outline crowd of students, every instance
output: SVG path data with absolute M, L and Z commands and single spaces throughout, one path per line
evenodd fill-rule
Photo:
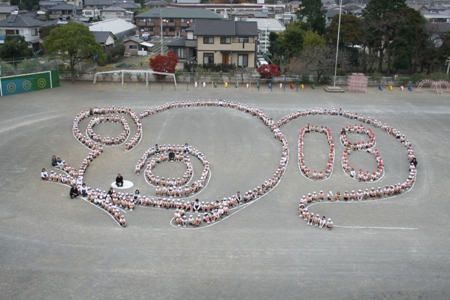
M 240 103 L 217 100 L 200 100 L 196 101 L 173 102 L 142 112 L 139 117 L 127 108 L 102 107 L 80 112 L 75 118 L 73 124 L 73 134 L 81 143 L 92 150 L 77 170 L 61 160 L 61 168 L 67 175 L 57 174 L 52 170 L 49 176 L 45 168 L 41 172 L 41 177 L 45 180 L 57 181 L 76 188 L 78 193 L 87 198 L 91 203 L 100 207 L 110 214 L 121 226 L 126 226 L 125 217 L 120 213 L 120 209 L 133 210 L 138 205 L 174 209 L 180 212 L 187 211 L 194 211 L 202 214 L 200 223 L 198 216 L 187 219 L 187 224 L 198 227 L 202 222 L 207 223 L 216 222 L 225 215 L 229 213 L 230 209 L 237 206 L 259 198 L 277 185 L 285 171 L 288 158 L 288 144 L 286 139 L 272 119 L 267 117 L 262 111 Z M 137 133 L 125 146 L 126 150 L 131 150 L 140 140 L 142 133 L 142 127 L 139 119 L 147 116 L 174 108 L 191 107 L 196 106 L 211 106 L 235 109 L 245 112 L 257 117 L 272 130 L 275 138 L 282 142 L 282 154 L 278 168 L 272 177 L 253 189 L 247 191 L 243 195 L 239 192 L 227 198 L 213 201 L 185 201 L 174 198 L 175 194 L 169 194 L 167 198 L 142 196 L 139 192 L 132 194 L 114 192 L 112 188 L 107 193 L 98 189 L 92 189 L 84 183 L 84 174 L 92 161 L 103 152 L 103 140 L 97 141 L 92 140 L 93 132 L 86 138 L 79 129 L 80 122 L 88 117 L 93 117 L 92 125 L 101 122 L 116 121 L 115 117 L 97 115 L 125 113 L 131 116 L 137 126 Z M 210 164 L 201 152 L 186 145 L 172 145 L 150 148 L 138 162 L 135 169 L 138 174 L 150 155 L 157 154 L 155 161 L 183 159 L 189 155 L 196 156 L 202 163 L 204 168 L 199 180 L 189 185 L 189 191 L 187 191 L 187 183 L 183 183 L 184 178 L 189 181 L 193 166 L 188 166 L 183 180 L 165 179 L 163 186 L 159 180 L 159 186 L 172 188 L 185 186 L 184 195 L 196 193 L 205 183 L 210 173 Z M 151 173 L 152 165 L 147 177 L 153 184 L 157 185 L 158 179 Z M 186 218 L 181 214 L 181 227 L 184 223 Z
M 109 107 L 97 108 L 82 111 L 75 116 L 72 129 L 74 136 L 84 145 L 91 149 L 99 148 L 103 145 L 117 145 L 123 143 L 128 138 L 130 131 L 129 125 L 128 124 L 123 116 L 119 117 L 117 114 L 126 114 L 133 120 L 137 128 L 137 132 L 125 145 L 125 150 L 131 150 L 138 144 L 142 136 L 142 125 L 139 116 L 134 113 L 130 108 L 126 108 L 110 106 Z M 107 122 L 121 122 L 124 127 L 124 131 L 117 138 L 111 138 L 107 137 L 103 138 L 93 132 L 93 125 L 101 123 L 105 123 Z M 88 124 L 87 131 L 87 136 L 84 136 L 79 129 L 79 124 L 88 117 L 93 117 Z M 117 115 L 108 115 L 106 114 L 115 114 Z
M 183 146 L 177 145 L 167 145 L 158 146 L 158 144 L 146 151 L 142 157 L 137 163 L 135 167 L 135 173 L 139 174 L 141 170 L 147 162 L 147 165 L 144 172 L 147 180 L 149 182 L 156 187 L 156 195 L 160 196 L 181 197 L 187 197 L 200 191 L 205 186 L 207 181 L 210 176 L 210 164 L 203 153 L 191 147 L 187 143 Z M 183 178 L 167 178 L 156 176 L 152 171 L 159 163 L 167 161 L 181 161 L 186 165 L 186 170 L 182 177 Z M 203 169 L 199 179 L 191 183 L 190 183 L 193 173 L 193 167 L 190 159 L 190 155 L 197 157 L 203 165 Z M 152 156 L 154 156 L 148 163 L 147 160 Z
M 384 190 L 374 188 L 341 193 L 329 191 L 326 196 L 322 191 L 303 196 L 299 205 L 299 213 L 310 225 L 314 224 L 321 228 L 325 227 L 332 228 L 333 224 L 331 220 L 307 212 L 307 205 L 315 201 L 322 201 L 326 198 L 330 201 L 353 201 L 397 195 L 411 188 L 416 178 L 416 171 L 417 161 L 411 144 L 400 131 L 369 117 L 337 109 L 321 109 L 317 108 L 298 111 L 288 115 L 276 123 L 259 110 L 240 103 L 217 100 L 199 100 L 197 101 L 180 101 L 166 104 L 145 111 L 138 117 L 128 109 L 100 108 L 102 109 L 84 111 L 78 114 L 74 121 L 73 132 L 75 137 L 92 150 L 77 170 L 63 161 L 56 163 L 67 175 L 57 174 L 52 170 L 49 175 L 44 168 L 41 172 L 42 179 L 54 181 L 76 187 L 90 202 L 104 209 L 122 226 L 126 226 L 126 221 L 119 209 L 127 209 L 132 210 L 138 205 L 171 209 L 175 209 L 174 222 L 180 226 L 200 226 L 201 222 L 206 223 L 216 222 L 228 214 L 230 209 L 261 197 L 277 185 L 285 171 L 288 158 L 288 142 L 279 127 L 300 116 L 317 115 L 331 115 L 340 116 L 375 126 L 392 135 L 407 147 L 408 159 L 410 163 L 409 175 L 405 182 L 386 186 Z M 85 118 L 94 114 L 113 113 L 127 113 L 131 115 L 138 127 L 138 131 L 134 138 L 126 144 L 126 149 L 130 150 L 139 142 L 142 132 L 142 127 L 138 119 L 173 108 L 192 107 L 197 106 L 213 106 L 237 109 L 257 117 L 271 129 L 275 138 L 282 142 L 282 150 L 280 162 L 278 168 L 272 177 L 257 187 L 246 192 L 242 196 L 239 192 L 227 198 L 208 202 L 192 201 L 169 198 L 141 196 L 139 192 L 134 194 L 117 193 L 111 189 L 108 193 L 87 187 L 83 181 L 86 170 L 92 160 L 102 153 L 103 149 L 101 145 L 82 135 L 78 128 L 78 124 Z M 166 148 L 156 147 L 148 149 L 136 166 L 136 172 L 140 172 L 148 157 L 155 154 L 161 158 L 171 151 L 174 152 L 174 158 L 183 156 L 187 153 L 196 156 L 202 161 L 203 154 L 194 149 L 187 150 L 182 146 L 163 146 Z M 310 130 L 326 133 L 329 140 L 329 144 L 334 146 L 329 129 L 315 126 L 306 128 L 304 133 Z M 185 215 L 187 211 L 197 213 L 197 217 Z M 172 178 L 169 188 L 177 186 Z M 208 176 L 208 173 L 202 173 L 203 179 Z M 377 155 L 373 147 L 368 149 Z M 207 172 L 209 172 L 209 164 L 203 164 L 208 166 Z M 348 127 L 350 133 L 352 127 Z
M 399 183 L 388 185 L 383 189 L 381 187 L 362 190 L 345 191 L 342 195 L 340 191 L 329 191 L 326 195 L 322 190 L 318 193 L 314 192 L 302 197 L 299 204 L 299 213 L 301 217 L 306 218 L 308 224 L 319 224 L 325 217 L 319 218 L 311 213 L 306 214 L 308 204 L 326 199 L 330 201 L 361 201 L 367 199 L 373 199 L 397 195 L 412 188 L 416 178 L 417 172 L 416 168 L 417 162 L 411 143 L 400 131 L 388 125 L 368 116 L 334 108 L 333 109 L 313 108 L 314 109 L 301 110 L 291 113 L 278 121 L 277 124 L 280 127 L 290 121 L 302 116 L 321 115 L 341 116 L 349 119 L 368 124 L 380 129 L 396 138 L 401 143 L 406 147 L 408 158 L 410 164 L 408 177 L 403 183 Z M 373 182 L 379 179 L 383 175 L 384 169 L 383 161 L 380 154 L 375 147 L 375 136 L 371 129 L 365 129 L 363 125 L 348 125 L 341 130 L 341 142 L 345 147 L 343 159 L 343 169 L 352 177 L 363 182 Z M 373 155 L 377 161 L 378 167 L 376 171 L 371 173 L 369 171 L 363 172 L 361 168 L 357 173 L 348 163 L 348 154 L 352 151 L 356 151 L 361 150 L 366 151 Z M 347 139 L 347 133 L 366 133 L 369 137 L 369 142 L 362 142 L 350 143 Z
M 334 141 L 333 140 L 330 129 L 324 126 L 319 126 L 309 124 L 300 130 L 298 146 L 298 157 L 300 169 L 302 174 L 309 179 L 318 180 L 328 179 L 331 175 L 333 170 L 335 155 Z M 327 165 L 325 171 L 321 170 L 317 171 L 317 170 L 310 171 L 312 170 L 306 165 L 304 155 L 304 137 L 305 133 L 310 133 L 315 132 L 322 133 L 326 134 L 329 147 L 329 151 Z
M 126 120 L 122 115 L 122 117 L 111 115 L 111 116 L 107 115 L 105 116 L 95 117 L 90 120 L 87 126 L 86 132 L 89 137 L 94 141 L 101 144 L 109 146 L 122 144 L 128 138 L 130 131 L 129 126 Z M 102 137 L 94 132 L 93 127 L 101 123 L 122 123 L 124 130 L 118 136 L 114 138 L 106 137 Z

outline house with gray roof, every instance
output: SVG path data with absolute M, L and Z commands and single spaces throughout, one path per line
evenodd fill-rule
M 114 44 L 116 39 L 115 35 L 111 32 L 101 31 L 91 31 L 91 32 L 94 36 L 95 40 L 102 45 L 104 49 L 106 49 L 114 47 Z
M 76 6 L 72 4 L 63 3 L 57 5 L 48 7 L 47 9 L 49 16 L 50 19 L 59 19 L 62 17 L 66 18 L 69 16 L 73 18 L 82 15 L 82 7 Z M 75 12 L 75 16 L 74 15 Z
M 8 35 L 19 35 L 24 37 L 26 42 L 27 42 L 32 46 L 34 50 L 38 50 L 40 38 L 39 33 L 39 28 L 49 25 L 49 23 L 41 21 L 31 17 L 23 16 L 17 13 L 13 13 L 6 19 L 0 21 L 0 36 L 4 37 Z M 4 39 L 0 39 L 0 40 L 4 41 Z
M 168 4 L 169 3 L 163 0 L 151 0 L 145 3 L 144 2 L 144 6 L 149 8 L 151 9 L 153 8 L 166 7 Z
M 155 8 L 138 15 L 135 18 L 135 23 L 140 34 L 148 33 L 152 36 L 160 36 L 161 35 L 171 37 L 182 36 L 186 36 L 185 30 L 195 24 L 195 20 L 206 19 L 222 19 L 223 17 L 206 9 L 192 8 Z M 161 20 L 162 22 L 162 34 L 161 31 Z
M 239 67 L 247 67 L 254 68 L 255 66 L 257 41 L 258 37 L 258 28 L 256 22 L 225 20 L 217 20 L 197 19 L 192 33 L 187 36 L 187 40 L 197 40 L 196 50 L 197 62 L 202 65 L 213 64 L 220 64 L 229 65 L 234 64 Z
M 127 3 L 130 4 L 135 4 L 134 0 L 86 0 L 84 1 L 84 5 L 85 7 L 101 9 L 106 8 L 112 6 L 120 6 Z M 130 9 L 130 7 L 123 7 L 126 9 Z
M 121 38 L 130 36 L 134 36 L 136 31 L 135 29 L 135 25 L 131 23 L 121 19 L 115 18 L 117 19 L 113 19 L 105 20 L 89 24 L 89 30 L 92 32 L 111 32 L 117 39 L 121 39 Z
M 12 12 L 17 11 L 18 11 L 19 7 L 14 5 L 13 6 L 9 5 L 0 5 L 0 20 L 6 19 L 6 18 L 10 16 Z
M 134 21 L 133 20 L 133 12 L 129 11 L 122 7 L 118 6 L 112 6 L 105 8 L 100 11 L 100 16 L 102 20 L 105 20 L 117 18 L 130 22 Z

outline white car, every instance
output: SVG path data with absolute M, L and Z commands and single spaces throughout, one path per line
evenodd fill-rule
M 263 65 L 268 65 L 268 63 L 264 58 L 260 57 L 256 59 L 258 60 L 257 61 L 256 63 L 258 67 L 262 66 Z

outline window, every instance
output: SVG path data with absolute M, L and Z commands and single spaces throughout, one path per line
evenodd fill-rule
M 6 29 L 6 35 L 19 35 L 19 30 L 14 30 Z
M 203 64 L 213 64 L 214 62 L 214 54 L 212 53 L 204 53 L 203 58 Z
M 249 42 L 249 38 L 247 37 L 239 37 L 238 40 L 240 43 L 248 43 Z
M 220 42 L 222 44 L 230 44 L 231 42 L 231 38 L 229 37 L 221 37 Z
M 206 44 L 214 44 L 214 38 L 212 37 L 203 37 L 203 43 Z
M 246 54 L 239 54 L 238 57 L 238 66 L 241 67 L 248 67 L 248 55 Z
M 184 48 L 177 48 L 176 51 L 176 55 L 181 59 L 187 58 L 186 57 L 186 52 Z
M 131 50 L 137 50 L 138 48 L 138 46 L 136 45 L 130 45 L 127 47 Z

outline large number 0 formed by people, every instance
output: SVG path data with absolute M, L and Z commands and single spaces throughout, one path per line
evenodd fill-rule
M 372 187 L 368 189 L 342 193 L 338 191 L 330 191 L 326 194 L 313 192 L 301 197 L 298 208 L 299 215 L 306 220 L 307 224 L 315 223 L 323 226 L 325 222 L 308 212 L 308 205 L 322 201 L 360 201 L 394 196 L 412 189 L 416 178 L 416 160 L 411 144 L 406 137 L 397 130 L 368 116 L 333 108 L 329 109 L 317 108 L 297 111 L 287 115 L 276 122 L 258 109 L 239 103 L 220 100 L 198 100 L 173 102 L 149 109 L 138 115 L 129 108 L 104 107 L 82 111 L 75 117 L 72 128 L 74 137 L 91 151 L 78 169 L 64 162 L 60 173 L 52 171 L 49 177 L 49 182 L 57 182 L 71 186 L 76 185 L 86 193 L 82 198 L 108 213 L 117 224 L 124 227 L 127 225 L 123 212 L 142 206 L 158 208 L 173 209 L 174 215 L 170 224 L 182 228 L 204 228 L 228 218 L 230 214 L 260 199 L 277 186 L 286 171 L 289 155 L 289 148 L 287 139 L 280 128 L 289 122 L 297 118 L 316 115 L 345 118 L 362 125 L 349 125 L 342 128 L 340 139 L 344 152 L 342 159 L 342 170 L 352 179 L 369 184 L 377 182 L 384 173 L 384 167 L 381 155 L 376 148 L 375 135 L 368 125 L 380 129 L 405 146 L 409 163 L 408 176 L 403 182 L 388 184 L 384 189 Z M 140 174 L 142 169 L 147 182 L 156 189 L 155 196 L 135 195 L 118 191 L 108 193 L 88 185 L 84 180 L 84 176 L 90 165 L 110 146 L 124 146 L 126 152 L 133 150 L 142 140 L 143 130 L 140 120 L 171 109 L 190 107 L 214 107 L 218 109 L 234 109 L 250 114 L 262 122 L 271 130 L 273 137 L 281 143 L 281 156 L 278 167 L 271 177 L 252 189 L 242 194 L 237 193 L 218 200 L 213 199 L 200 201 L 192 199 L 205 187 L 210 178 L 210 166 L 215 164 L 209 162 L 204 154 L 188 145 L 165 145 L 149 148 L 135 165 L 135 173 Z M 322 180 L 331 177 L 335 159 L 334 142 L 330 130 L 325 125 L 309 125 L 299 130 L 300 134 L 298 149 L 298 164 L 303 175 L 312 180 Z M 325 134 L 330 147 L 328 163 L 323 171 L 312 171 L 307 167 L 308 163 L 303 152 L 304 136 L 316 132 Z M 187 169 L 182 178 L 159 178 L 150 171 L 158 164 L 172 159 L 176 162 L 184 162 Z M 365 151 L 374 156 L 378 165 L 378 170 L 363 171 L 360 167 L 359 172 L 348 163 L 348 155 L 358 151 Z M 97 124 L 111 122 L 122 124 L 124 130 L 117 138 L 102 137 L 95 134 L 93 127 Z M 192 181 L 192 168 L 190 157 L 197 157 L 204 167 L 199 179 Z M 123 115 L 127 115 L 135 122 L 136 134 L 130 138 L 130 128 Z M 349 142 L 354 135 L 369 135 L 369 142 Z M 89 119 L 89 126 L 85 133 L 80 132 L 79 125 L 85 119 Z

